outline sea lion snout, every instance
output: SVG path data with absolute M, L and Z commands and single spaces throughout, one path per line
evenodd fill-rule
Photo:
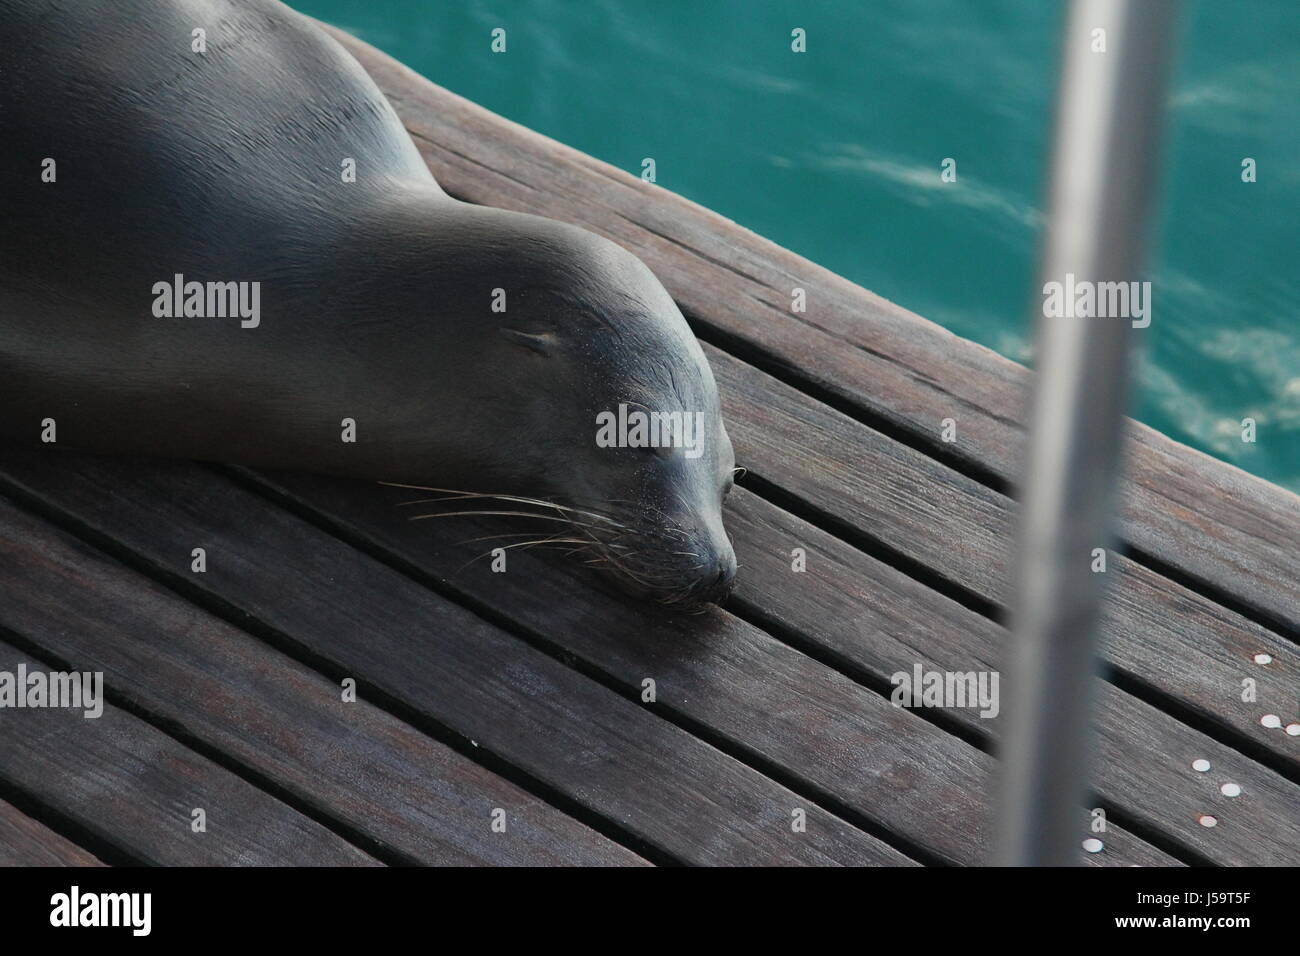
M 642 485 L 617 514 L 617 526 L 608 537 L 600 567 L 612 573 L 623 590 L 637 598 L 665 605 L 694 609 L 710 603 L 721 604 L 729 595 L 737 575 L 736 553 L 722 521 L 722 503 L 731 483 L 725 480 L 714 483 L 708 476 L 718 469 L 729 477 L 730 466 L 714 461 L 695 467 L 678 459 L 676 465 L 649 469 Z
M 686 594 L 683 603 L 692 605 L 724 603 L 733 588 L 737 570 L 737 560 L 734 548 L 722 522 L 721 500 L 729 488 L 728 482 L 719 498 L 700 509 L 706 515 L 701 532 L 693 536 L 692 547 L 700 556 L 699 567 L 694 570 L 694 580 Z
M 734 585 L 737 567 L 736 557 L 731 544 L 727 540 L 726 547 L 707 564 L 700 579 L 703 583 L 695 586 L 690 601 L 701 604 L 722 604 L 730 594 Z
M 724 537 L 719 547 L 704 554 L 701 559 L 682 566 L 675 570 L 666 565 L 657 572 L 638 567 L 630 573 L 615 574 L 615 581 L 621 590 L 639 599 L 690 609 L 698 609 L 710 604 L 722 604 L 729 596 L 734 586 L 737 568 L 735 553 L 729 541 Z

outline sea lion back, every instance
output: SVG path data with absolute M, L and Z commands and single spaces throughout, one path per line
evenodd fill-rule
M 391 107 L 359 65 L 317 25 L 274 0 L 0 0 L 0 110 L 6 142 L 0 154 L 0 214 L 18 228 L 5 228 L 8 282 L 25 271 L 94 266 L 83 259 L 80 265 L 60 260 L 55 236 L 39 234 L 66 217 L 95 227 L 92 242 L 106 257 L 125 252 L 152 273 L 186 263 L 196 245 L 208 259 L 222 236 L 236 259 L 265 265 L 275 248 L 344 227 L 369 192 L 413 179 L 432 185 L 432 178 Z

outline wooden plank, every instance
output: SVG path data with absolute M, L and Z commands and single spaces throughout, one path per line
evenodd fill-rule
M 0 799 L 0 866 L 103 866 L 102 862 L 91 853 L 23 813 L 11 804 Z
M 850 673 L 862 673 L 883 684 L 896 672 L 911 672 L 917 662 L 926 670 L 957 671 L 995 669 L 1007 635 L 997 624 L 948 599 L 927 591 L 907 576 L 751 494 L 738 489 L 728 510 L 729 526 L 748 573 L 738 583 L 735 602 L 783 631 L 791 631 Z M 1300 858 L 1300 786 L 1109 684 L 1099 680 L 1097 727 L 1099 744 L 1093 782 L 1099 796 L 1151 830 L 1171 834 L 1209 860 L 1228 865 L 1294 865 Z M 983 719 L 970 709 L 944 712 L 973 733 L 997 740 L 1002 718 Z M 787 551 L 795 546 L 806 548 L 808 569 L 794 585 Z M 1241 786 L 1244 797 L 1224 798 L 1216 787 L 1228 781 Z M 1194 759 L 1210 759 L 1213 772 L 1201 775 L 1190 768 Z M 1197 822 L 1202 813 L 1215 814 L 1221 825 L 1211 829 Z
M 764 478 L 792 494 L 824 516 L 905 555 L 986 600 L 1004 606 L 1011 596 L 1010 565 L 1014 551 L 1014 501 L 912 449 L 900 444 L 719 351 L 705 347 L 718 379 L 738 462 L 756 466 Z M 1113 551 L 1108 556 L 1108 584 L 1101 623 L 1104 656 L 1115 669 L 1173 699 L 1205 720 L 1242 735 L 1300 772 L 1298 739 L 1260 726 L 1262 715 L 1280 707 L 1285 721 L 1296 719 L 1293 688 L 1300 685 L 1300 655 L 1290 641 Z M 1240 695 L 1245 677 L 1258 682 L 1258 703 L 1243 702 Z M 1271 665 L 1255 665 L 1256 654 L 1269 654 Z
M 5 732 L 0 733 L 0 777 L 104 840 L 147 863 L 159 865 L 377 865 L 377 861 L 342 838 L 148 724 L 110 704 L 99 718 L 87 719 L 82 711 L 63 708 L 33 708 L 0 710 Z M 21 662 L 30 670 L 49 671 L 49 666 L 8 644 L 0 641 L 0 669 L 14 674 Z M 206 813 L 206 832 L 193 833 L 190 816 L 197 807 Z
M 6 596 L 0 620 L 78 670 L 103 670 L 107 682 L 133 703 L 287 789 L 297 799 L 414 862 L 438 865 L 637 865 L 646 861 L 525 791 L 365 701 L 343 704 L 339 684 L 309 669 L 0 498 L 0 588 Z M 492 812 L 505 810 L 506 832 L 492 831 Z
M 659 705 L 724 734 L 744 748 L 803 777 L 868 816 L 882 812 L 881 823 L 946 854 L 950 862 L 979 863 L 991 837 L 986 827 L 992 760 L 969 745 L 898 708 L 835 671 L 722 611 L 706 627 L 692 615 L 655 615 L 617 595 L 584 590 L 581 602 L 565 598 L 583 588 L 584 576 L 571 565 L 557 565 L 534 552 L 512 556 L 513 574 L 490 573 L 484 564 L 465 566 L 477 551 L 455 543 L 478 538 L 494 529 L 488 521 L 449 521 L 437 532 L 392 521 L 394 492 L 361 498 L 354 483 L 283 474 L 259 476 L 271 487 L 437 579 L 449 580 L 458 592 L 492 605 L 520 626 L 548 640 L 564 654 L 610 677 L 634 695 L 647 675 L 655 679 Z M 1116 845 L 1108 857 L 1085 857 L 1091 864 L 1128 863 Z M 1142 847 L 1137 859 L 1149 864 L 1159 859 L 1151 847 Z M 789 586 L 787 581 L 755 579 L 751 587 Z M 879 809 L 884 801 L 896 803 L 903 815 Z M 971 760 L 978 769 L 976 775 L 956 773 Z M 919 754 L 939 755 L 939 767 Z M 912 615 L 924 615 L 924 605 L 917 605 Z M 757 545 L 771 550 L 771 538 Z M 904 794 L 890 792 L 903 783 Z
M 352 674 L 547 784 L 676 860 L 711 864 L 907 864 L 909 859 L 880 841 L 487 622 L 206 469 L 184 462 L 145 465 L 61 455 L 45 458 L 38 498 L 64 506 L 97 532 L 117 538 L 187 584 L 228 601 L 344 673 Z M 189 555 L 195 545 L 208 549 L 208 572 L 190 576 Z M 794 809 L 807 810 L 807 832 L 793 832 L 789 821 Z M 11 463 L 29 454 L 13 450 Z
M 566 573 L 524 561 L 524 575 L 486 575 L 480 597 L 553 645 L 556 653 L 586 662 L 635 698 L 646 676 L 659 682 L 659 702 L 655 705 L 765 768 L 797 778 L 805 791 L 822 795 L 943 861 L 978 863 L 987 845 L 987 788 L 993 760 L 980 751 L 748 625 L 725 614 L 660 618 L 590 590 L 574 601 L 575 581 Z M 391 639 L 414 619 L 429 622 L 436 636 L 439 611 L 424 610 L 428 592 L 204 469 L 179 463 L 141 469 L 116 461 L 16 452 L 34 468 L 24 473 L 23 488 L 167 568 L 182 568 L 192 541 L 203 541 L 210 553 L 209 570 L 193 582 L 322 653 L 339 616 L 358 606 L 393 622 L 381 630 L 368 621 L 355 621 L 343 649 L 330 647 L 328 654 L 351 653 L 359 642 L 389 647 L 380 663 L 370 654 L 369 668 L 394 666 L 407 682 L 412 669 L 436 664 L 438 643 L 427 644 L 419 664 L 399 660 L 410 653 Z M 462 565 L 467 554 L 451 546 L 449 535 L 476 536 L 454 527 L 443 534 L 404 522 L 391 504 L 394 488 L 329 482 L 348 521 L 363 523 L 368 533 L 402 532 L 413 547 L 430 547 L 440 569 Z M 513 761 L 557 760 L 540 741 L 512 752 Z M 321 592 L 321 580 L 347 580 L 347 593 Z M 402 699 L 423 701 L 426 692 L 409 682 Z M 647 776 L 618 779 L 621 787 L 644 789 Z M 1135 862 L 1162 860 L 1162 855 L 1147 849 Z M 585 721 L 608 721 L 607 714 L 585 713 Z M 606 691 L 611 709 L 624 700 Z M 551 698 L 534 696 L 534 710 Z M 496 669 L 519 668 L 506 659 Z
M 527 553 L 511 558 L 516 573 L 499 576 L 475 565 L 459 571 L 474 552 L 451 543 L 481 537 L 492 525 L 479 520 L 432 535 L 424 527 L 394 524 L 389 508 L 372 496 L 366 505 L 354 484 L 277 474 L 274 484 L 304 503 L 479 600 L 492 601 L 523 626 L 547 636 L 566 652 L 636 688 L 640 675 L 656 674 L 663 703 L 679 705 L 692 718 L 740 735 L 747 726 L 761 727 L 775 713 L 805 719 L 797 734 L 814 761 L 828 761 L 821 736 L 842 737 L 842 727 L 819 711 L 835 712 L 849 704 L 824 702 L 833 681 L 804 672 L 789 682 L 797 687 L 790 697 L 774 696 L 768 676 L 751 660 L 736 661 L 735 638 L 728 630 L 727 667 L 699 654 L 690 622 L 643 621 L 638 610 L 611 596 L 592 595 L 579 602 L 563 601 L 577 586 L 565 570 Z M 1004 637 L 999 626 L 741 489 L 727 510 L 734 539 L 746 574 L 736 598 L 773 620 L 803 646 L 852 674 L 866 673 L 869 686 L 887 687 L 891 673 L 924 668 L 957 671 L 994 670 Z M 1109 685 L 1103 685 L 1098 729 L 1105 744 L 1095 779 L 1099 797 L 1155 831 L 1170 834 L 1211 860 L 1227 864 L 1295 862 L 1300 844 L 1285 838 L 1300 826 L 1300 787 Z M 1201 778 L 1177 758 L 1186 752 L 1208 757 L 1253 795 L 1234 815 L 1240 826 L 1211 833 L 1198 824 Z M 804 547 L 820 569 L 804 576 L 791 573 L 789 548 Z M 985 721 L 969 711 L 954 711 L 973 733 L 995 738 L 999 721 Z M 852 792 L 860 783 L 844 776 L 822 780 L 835 793 Z M 807 764 L 794 746 L 774 758 L 801 770 Z M 1261 843 L 1263 833 L 1278 837 L 1282 846 Z M 680 688 L 681 699 L 664 696 L 665 687 Z M 717 644 L 722 636 L 711 634 L 701 640 Z M 826 583 L 826 564 L 838 575 Z
M 630 248 L 654 270 L 698 327 L 791 374 L 868 419 L 900 431 L 931 450 L 1007 482 L 1015 481 L 1023 445 L 1022 417 L 1028 370 L 905 310 L 687 200 L 511 122 L 435 85 L 358 39 L 333 31 L 388 95 L 433 172 L 450 194 L 471 201 L 544 215 L 582 225 Z M 1131 461 L 1123 488 L 1123 536 L 1136 547 L 1205 586 L 1229 591 L 1251 612 L 1295 633 L 1300 624 L 1300 498 L 1134 423 Z M 958 442 L 946 445 L 937 438 L 946 417 L 956 421 Z M 806 289 L 809 310 L 799 315 L 789 311 L 795 287 Z

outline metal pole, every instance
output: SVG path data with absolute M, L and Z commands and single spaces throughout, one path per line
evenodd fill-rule
M 1130 318 L 1051 316 L 1038 310 L 1036 378 L 1029 418 L 1031 428 L 1022 492 L 1012 644 L 1005 682 L 1007 729 L 1001 749 L 1002 772 L 997 863 L 1004 865 L 1065 865 L 1078 861 L 1085 830 L 1084 803 L 1092 728 L 1090 694 L 1095 676 L 1094 637 L 1104 574 L 1093 572 L 1093 549 L 1109 545 L 1111 504 L 1119 468 L 1127 393 Z M 1138 281 L 1146 235 L 1177 0 L 1073 0 L 1068 11 L 1051 162 L 1049 211 L 1036 304 L 1044 304 L 1046 283 L 1057 281 L 1068 295 L 1067 273 L 1079 281 L 1132 283 Z

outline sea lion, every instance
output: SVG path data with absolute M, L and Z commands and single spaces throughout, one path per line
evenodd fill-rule
M 0 0 L 0 430 L 9 437 L 101 452 L 171 456 L 346 475 L 424 486 L 453 509 L 533 514 L 634 593 L 665 603 L 694 605 L 724 598 L 735 574 L 735 558 L 720 515 L 735 465 L 709 364 L 669 294 L 641 261 L 611 241 L 557 221 L 454 201 L 439 188 L 386 99 L 355 60 L 313 22 L 273 0 Z M 703 443 L 665 427 L 650 444 L 632 412 L 699 424 Z

